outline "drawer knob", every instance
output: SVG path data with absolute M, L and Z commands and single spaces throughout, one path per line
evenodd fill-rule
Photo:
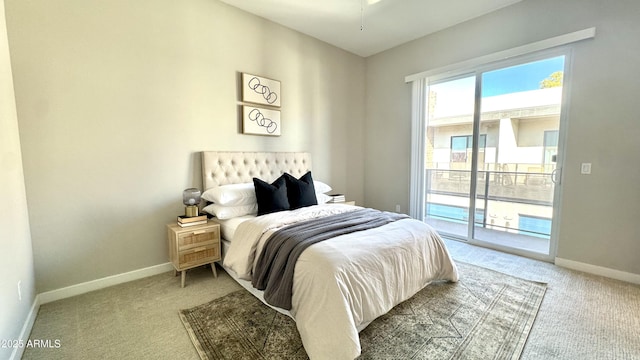
M 195 235 L 202 234 L 206 232 L 205 230 L 200 230 L 198 231 L 193 231 L 193 235 Z
M 207 249 L 206 247 L 198 247 L 200 248 L 196 248 L 192 251 L 194 252 L 198 252 L 203 251 Z

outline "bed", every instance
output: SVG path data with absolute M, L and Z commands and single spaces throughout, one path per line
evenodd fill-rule
M 311 359 L 355 359 L 361 352 L 358 332 L 370 323 L 435 280 L 458 281 L 457 269 L 442 240 L 434 230 L 423 222 L 406 217 L 385 214 L 393 219 L 377 227 L 342 234 L 314 244 L 304 250 L 295 263 L 289 309 L 273 306 L 265 298 L 265 292 L 252 287 L 254 271 L 259 272 L 257 265 L 271 235 L 307 222 L 316 219 L 340 218 L 373 211 L 356 206 L 337 204 L 325 204 L 320 201 L 318 205 L 306 206 L 293 210 L 278 211 L 259 216 L 233 212 L 220 221 L 223 247 L 223 269 L 241 285 L 268 305 L 294 319 L 306 351 Z M 255 177 L 270 183 L 286 173 L 297 179 L 311 173 L 311 157 L 309 153 L 277 152 L 226 152 L 204 151 L 202 155 L 203 186 L 206 191 L 246 185 Z M 229 205 L 233 209 L 246 205 Z

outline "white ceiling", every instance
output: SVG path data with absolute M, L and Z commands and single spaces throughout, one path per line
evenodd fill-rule
M 220 0 L 223 2 L 316 38 L 358 55 L 366 57 L 391 48 L 401 44 L 510 5 L 522 0 Z

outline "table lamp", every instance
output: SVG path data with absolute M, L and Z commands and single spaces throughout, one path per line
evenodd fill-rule
M 199 215 L 199 210 L 198 205 L 201 200 L 201 193 L 199 189 L 193 188 L 188 188 L 183 191 L 183 202 L 185 206 L 185 217 L 194 217 Z

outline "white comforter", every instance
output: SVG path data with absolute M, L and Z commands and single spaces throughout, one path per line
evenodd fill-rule
M 305 250 L 299 258 L 295 268 L 291 314 L 295 319 L 305 350 L 311 359 L 355 359 L 361 352 L 358 332 L 376 318 L 384 314 L 396 305 L 412 296 L 433 280 L 440 279 L 458 281 L 457 270 L 443 242 L 434 230 L 425 223 L 412 219 L 403 219 L 378 228 L 341 236 L 315 244 Z M 257 217 L 239 225 L 224 260 L 224 266 L 231 269 L 242 279 L 250 280 L 254 265 L 267 238 L 276 230 L 284 226 L 316 217 L 354 210 L 359 207 L 332 204 L 308 207 L 292 211 L 285 211 Z

